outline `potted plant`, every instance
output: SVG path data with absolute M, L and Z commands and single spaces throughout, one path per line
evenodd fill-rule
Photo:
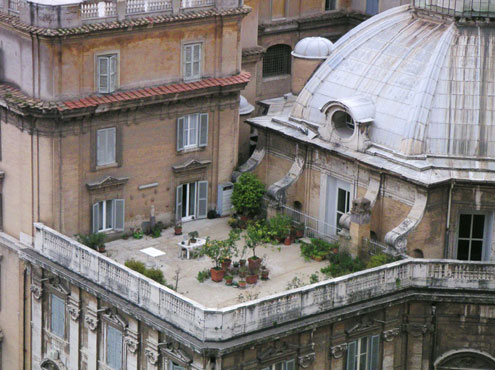
M 251 273 L 250 275 L 246 276 L 246 282 L 249 284 L 256 284 L 258 279 L 258 275 L 255 273 Z
M 190 238 L 189 240 L 189 244 L 193 243 L 192 244 L 196 243 L 197 239 L 199 235 L 200 234 L 196 231 L 192 231 L 188 233 L 189 238 Z
M 304 235 L 304 224 L 297 222 L 294 226 L 294 237 L 298 239 L 303 237 Z
M 247 229 L 246 235 L 244 236 L 246 243 L 245 245 L 253 251 L 253 256 L 248 259 L 249 270 L 258 270 L 260 265 L 261 265 L 262 259 L 256 255 L 256 247 L 262 243 L 270 241 L 265 231 L 260 222 L 256 222 L 249 225 Z
M 281 242 L 286 243 L 286 239 L 290 236 L 290 232 L 292 223 L 292 219 L 288 216 L 284 215 L 278 215 L 268 220 L 270 230 L 271 230 L 276 238 Z
M 261 211 L 263 197 L 265 192 L 264 185 L 253 173 L 243 173 L 237 180 L 234 186 L 231 200 L 236 212 L 241 216 L 241 220 L 246 221 L 250 217 L 254 216 Z
M 245 289 L 247 284 L 248 283 L 244 280 L 240 280 L 238 283 L 239 288 L 241 289 Z
M 233 282 L 233 276 L 229 275 L 227 275 L 223 278 L 225 278 L 226 284 L 226 285 L 231 286 Z
M 269 272 L 269 271 L 266 266 L 262 266 L 261 269 L 261 279 L 264 280 L 268 280 Z
M 221 267 L 220 263 L 222 256 L 222 251 L 224 247 L 223 241 L 215 240 L 211 240 L 207 239 L 205 244 L 202 249 L 201 253 L 206 255 L 214 262 L 214 266 L 210 270 L 210 274 L 212 281 L 217 282 L 222 282 L 225 272 Z
M 182 235 L 182 224 L 181 222 L 177 222 L 174 227 L 175 236 L 176 235 Z
M 221 260 L 221 265 L 223 270 L 228 271 L 231 263 L 231 259 L 226 257 Z
M 245 278 L 247 275 L 248 270 L 247 267 L 243 266 L 239 268 L 239 277 L 241 278 Z
M 105 246 L 106 234 L 102 233 L 92 233 L 87 235 L 77 234 L 75 235 L 78 242 L 87 246 L 101 253 L 103 253 L 106 251 Z
M 239 270 L 239 262 L 235 262 L 234 261 L 233 266 L 231 270 L 233 275 L 237 275 Z

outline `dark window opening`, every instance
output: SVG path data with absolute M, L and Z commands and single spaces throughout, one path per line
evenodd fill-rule
M 325 0 L 325 9 L 326 11 L 331 10 L 335 10 L 336 8 L 336 0 Z
M 263 60 L 263 77 L 270 77 L 274 76 L 290 74 L 291 72 L 291 47 L 287 45 L 281 45 L 276 45 L 268 48 Z
M 457 250 L 457 259 L 461 260 L 482 261 L 485 223 L 485 215 L 477 214 L 461 214 L 459 221 L 458 241 Z

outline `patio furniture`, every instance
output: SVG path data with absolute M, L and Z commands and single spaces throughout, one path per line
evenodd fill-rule
M 187 241 L 183 241 L 178 243 L 179 249 L 179 256 L 181 259 L 183 255 L 183 251 L 186 251 L 186 259 L 190 259 L 191 252 L 193 252 L 197 249 L 202 247 L 206 243 L 206 239 L 202 238 L 197 238 L 195 243 L 190 243 Z

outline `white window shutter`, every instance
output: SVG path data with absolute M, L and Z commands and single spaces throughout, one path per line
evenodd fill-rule
M 99 220 L 99 213 L 100 215 L 99 209 L 100 205 L 99 203 L 95 203 L 92 207 L 92 217 L 93 233 L 94 233 L 98 232 L 99 228 L 100 223 L 101 225 L 101 220 Z
M 125 203 L 124 199 L 115 199 L 114 202 L 114 230 L 119 231 L 124 231 L 125 223 Z
M 356 364 L 356 357 L 357 343 L 358 342 L 355 341 L 348 343 L 347 354 L 346 370 L 355 370 Z
M 113 369 L 118 370 L 122 370 L 122 353 L 123 341 L 122 334 L 119 330 L 114 328 L 110 326 L 107 326 L 107 338 L 106 336 L 107 344 L 106 363 Z
M 107 134 L 106 130 L 102 129 L 104 130 L 97 130 L 97 165 L 101 165 L 106 163 L 106 149 L 105 151 L 106 144 L 106 140 Z
M 181 117 L 178 119 L 177 126 L 177 151 L 180 151 L 184 149 L 184 131 L 185 121 L 185 117 Z
M 194 44 L 193 67 L 193 72 L 192 72 L 194 77 L 200 77 L 201 73 L 200 68 L 201 70 L 200 64 L 201 66 L 201 44 L 196 44 L 195 46 Z
M 98 92 L 101 93 L 108 93 L 109 91 L 109 58 L 105 56 L 102 56 L 98 57 L 97 65 L 98 81 Z
M 202 147 L 207 146 L 208 142 L 208 113 L 204 113 L 200 115 L 200 125 L 199 142 L 199 146 Z
M 64 300 L 53 294 L 51 296 L 51 332 L 61 338 L 65 338 L 65 304 Z
M 377 335 L 376 336 L 372 336 L 370 342 L 370 360 L 368 366 L 368 370 L 378 370 L 379 368 L 379 341 L 380 337 L 381 336 Z
M 197 194 L 198 194 L 197 210 L 197 218 L 206 218 L 208 209 L 208 182 L 206 181 L 199 181 L 198 184 L 199 190 Z
M 107 133 L 106 134 L 106 148 L 105 152 L 106 159 L 105 163 L 115 163 L 115 161 L 116 155 L 115 157 L 116 149 L 116 127 L 112 128 L 106 129 Z
M 109 59 L 109 87 L 108 92 L 112 92 L 116 90 L 117 69 L 117 55 L 111 55 Z
M 182 210 L 183 204 L 182 206 L 183 189 L 183 185 L 179 185 L 176 190 L 176 222 L 181 222 L 182 216 Z

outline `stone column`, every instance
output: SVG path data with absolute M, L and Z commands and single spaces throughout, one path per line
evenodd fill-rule
M 85 324 L 88 331 L 88 336 L 87 334 L 88 341 L 87 358 L 88 356 L 87 370 L 98 370 L 98 315 L 97 311 L 98 307 L 97 297 L 91 297 L 88 303 L 85 318 Z
M 124 0 L 117 0 L 116 3 L 116 7 L 117 19 L 118 21 L 122 21 L 125 19 L 127 2 Z
M 127 370 L 138 370 L 138 359 L 139 337 L 139 332 L 138 321 L 133 318 L 129 317 L 128 327 L 127 327 L 124 342 L 125 340 Z
M 30 289 L 31 293 L 31 312 L 32 316 L 31 325 L 31 331 L 32 335 L 31 339 L 32 363 L 32 368 L 36 370 L 40 368 L 40 364 L 42 359 L 43 327 L 42 328 L 43 322 L 43 292 L 42 283 L 40 277 L 35 276 L 35 270 L 33 267 L 31 276 L 32 280 Z
M 67 310 L 69 314 L 70 318 L 69 331 L 69 351 L 70 355 L 69 357 L 70 369 L 79 369 L 79 349 L 80 345 L 79 341 L 80 335 L 80 303 L 79 288 L 75 286 L 71 286 L 71 293 L 68 298 L 68 303 Z
M 179 14 L 180 10 L 181 2 L 181 0 L 172 0 L 172 11 L 174 15 L 175 15 Z
M 358 256 L 361 258 L 366 257 L 367 253 L 366 247 L 363 242 L 363 238 L 370 239 L 371 206 L 371 202 L 367 199 L 362 197 L 363 198 L 358 198 L 353 201 L 350 217 L 350 224 L 349 233 L 351 238 L 350 249 L 350 253 L 354 256 Z

